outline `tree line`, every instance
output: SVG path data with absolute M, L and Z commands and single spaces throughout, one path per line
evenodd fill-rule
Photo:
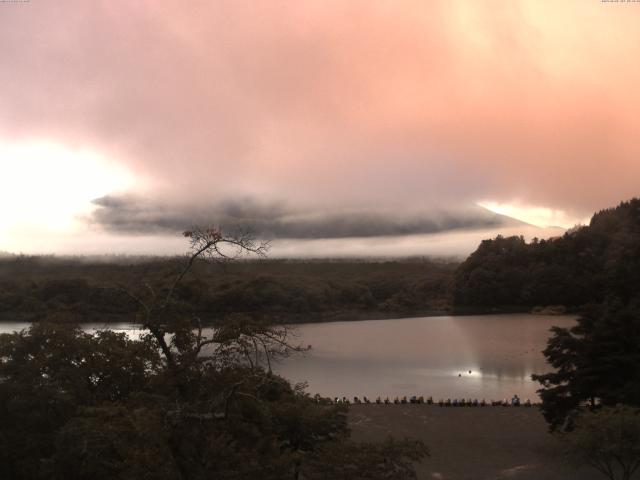
M 640 467 L 640 201 L 636 198 L 615 207 L 597 212 L 592 218 L 589 225 L 571 230 L 558 239 L 526 241 L 521 237 L 500 237 L 484 241 L 456 272 L 453 290 L 454 305 L 461 310 L 472 306 L 487 309 L 528 309 L 536 305 L 562 305 L 579 314 L 575 326 L 568 328 L 553 327 L 544 354 L 553 370 L 548 373 L 533 375 L 533 379 L 540 383 L 541 410 L 551 429 L 563 439 L 570 452 L 611 480 L 630 480 Z
M 246 260 L 220 265 L 198 259 L 174 293 L 177 298 L 208 319 L 221 319 L 230 312 L 257 315 L 285 323 L 360 318 L 401 316 L 448 312 L 450 308 L 450 284 L 457 262 L 425 259 L 411 259 L 387 261 L 321 260 L 300 261 L 282 260 Z M 181 268 L 184 258 L 148 258 L 134 263 L 123 259 L 105 262 L 30 257 L 0 258 L 0 320 L 39 321 L 54 312 L 70 321 L 128 321 L 139 306 L 120 289 L 143 276 L 151 281 L 169 278 Z
M 119 288 L 137 307 L 136 319 L 144 332 L 138 340 L 107 330 L 90 334 L 71 324 L 41 321 L 20 332 L 0 336 L 0 477 L 18 480 L 49 479 L 81 480 L 120 479 L 179 480 L 213 478 L 226 479 L 372 479 L 377 478 L 416 479 L 413 463 L 428 455 L 423 443 L 403 438 L 374 444 L 350 441 L 345 407 L 318 397 L 309 397 L 303 385 L 293 385 L 271 372 L 271 359 L 305 350 L 290 341 L 287 328 L 237 314 L 210 329 L 203 329 L 203 318 L 176 294 L 198 261 L 228 259 L 220 250 L 224 245 L 261 256 L 264 248 L 248 237 L 226 237 L 214 229 L 185 232 L 192 249 L 181 269 L 169 277 L 139 277 L 137 282 Z
M 483 241 L 475 251 L 457 268 L 453 288 L 453 305 L 459 309 L 474 307 L 487 309 L 502 308 L 530 309 L 535 306 L 564 305 L 574 310 L 593 302 L 601 302 L 612 295 L 627 303 L 640 292 L 640 199 L 636 198 L 610 209 L 603 210 L 594 214 L 588 226 L 576 227 L 560 237 L 546 240 L 533 239 L 528 244 L 522 236 L 502 237 Z

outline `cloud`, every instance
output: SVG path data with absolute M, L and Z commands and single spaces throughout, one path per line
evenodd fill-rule
M 125 2 L 64 0 L 1 5 L 0 42 L 6 47 L 0 62 L 0 138 L 13 140 L 44 139 L 67 146 L 92 149 L 120 163 L 152 184 L 146 195 L 174 204 L 249 196 L 275 202 L 298 203 L 306 209 L 404 209 L 407 205 L 437 208 L 486 200 L 560 209 L 579 216 L 639 193 L 640 171 L 638 65 L 628 59 L 640 57 L 640 32 L 630 6 L 584 2 L 495 1 L 491 2 L 407 1 L 306 2 L 222 0 L 214 2 L 137 1 Z
M 480 207 L 455 210 L 402 213 L 380 210 L 349 210 L 341 211 L 296 209 L 280 204 L 262 203 L 254 199 L 230 199 L 207 207 L 158 203 L 140 198 L 128 196 L 107 196 L 94 200 L 96 208 L 88 221 L 110 232 L 129 235 L 174 234 L 198 225 L 205 226 L 214 223 L 229 232 L 237 228 L 248 228 L 259 237 L 273 239 L 315 239 L 396 236 L 439 233 L 461 230 L 515 227 L 525 227 L 524 223 L 489 211 Z

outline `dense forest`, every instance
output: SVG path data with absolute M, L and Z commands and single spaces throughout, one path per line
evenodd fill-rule
M 536 307 L 560 305 L 570 311 L 580 311 L 587 303 L 600 302 L 612 295 L 626 302 L 640 291 L 640 198 L 594 214 L 589 225 L 572 229 L 561 237 L 527 241 L 522 237 L 501 237 L 485 241 L 461 264 L 451 259 L 444 260 L 421 258 L 379 261 L 367 260 L 250 260 L 214 264 L 198 261 L 175 295 L 204 318 L 215 321 L 230 313 L 243 313 L 283 323 L 455 313 L 479 313 L 485 311 L 529 311 Z M 0 259 L 0 320 L 36 321 L 52 317 L 74 321 L 128 321 L 137 310 L 136 303 L 123 291 L 144 281 L 155 281 L 170 277 L 181 267 L 184 258 L 135 258 L 125 257 L 82 259 L 47 257 L 9 256 Z
M 351 441 L 346 418 L 346 407 L 306 393 L 304 384 L 293 385 L 271 371 L 271 359 L 306 350 L 292 342 L 286 326 L 274 326 L 237 314 L 205 333 L 196 311 L 176 295 L 180 286 L 201 259 L 220 259 L 219 245 L 233 244 L 248 253 L 261 256 L 264 248 L 250 239 L 225 237 L 216 229 L 188 232 L 192 249 L 182 266 L 172 277 L 151 278 L 130 288 L 122 287 L 137 306 L 142 335 L 137 340 L 109 330 L 89 334 L 76 325 L 40 321 L 19 332 L 0 336 L 0 478 L 20 480 L 49 479 L 81 480 L 136 479 L 196 480 L 208 478 L 239 480 L 254 478 L 278 480 L 368 479 L 387 478 L 416 480 L 413 464 L 429 454 L 423 442 L 406 439 L 374 443 Z
M 305 385 L 293 385 L 271 372 L 271 359 L 305 350 L 289 338 L 286 320 L 329 319 L 342 315 L 411 314 L 469 308 L 530 308 L 536 305 L 562 304 L 582 312 L 574 327 L 554 328 L 544 353 L 554 371 L 533 376 L 541 385 L 542 412 L 552 429 L 571 433 L 578 445 L 584 437 L 599 448 L 603 442 L 591 442 L 595 427 L 606 433 L 631 414 L 635 426 L 640 404 L 640 296 L 640 199 L 595 214 L 589 225 L 567 233 L 563 237 L 526 243 L 521 236 L 484 241 L 463 264 L 421 259 L 388 262 L 255 260 L 230 263 L 205 261 L 209 250 L 217 261 L 218 243 L 237 242 L 212 229 L 184 233 L 191 239 L 191 255 L 177 259 L 120 259 L 112 262 L 17 256 L 2 260 L 0 275 L 0 308 L 3 319 L 36 321 L 26 330 L 0 337 L 0 477 L 17 479 L 200 478 L 331 479 L 416 478 L 413 464 L 429 455 L 425 445 L 409 438 L 374 444 L 351 441 L 344 406 L 305 393 Z M 110 331 L 87 333 L 73 323 L 81 321 L 136 319 L 145 333 L 137 341 Z M 201 319 L 222 320 L 205 336 Z M 242 248 L 259 256 L 261 247 L 247 241 Z M 638 450 L 632 450 L 628 471 L 637 468 Z M 584 407 L 605 413 L 593 419 Z M 640 439 L 640 429 L 632 427 L 632 439 Z
M 215 321 L 230 313 L 243 313 L 280 322 L 302 322 L 338 319 L 371 318 L 442 313 L 450 311 L 450 286 L 457 263 L 451 260 L 435 260 L 417 258 L 392 261 L 316 260 L 309 261 L 256 259 L 224 263 L 208 263 L 200 259 L 176 292 L 176 298 L 186 303 L 204 319 Z M 0 320 L 19 321 L 36 321 L 53 317 L 70 321 L 130 321 L 137 311 L 137 305 L 124 291 L 145 282 L 155 282 L 172 276 L 183 266 L 184 258 L 116 258 L 72 259 L 68 258 L 15 256 L 0 259 Z
M 483 241 L 478 248 L 457 270 L 453 289 L 453 303 L 460 312 L 468 308 L 528 310 L 536 306 L 563 305 L 574 311 L 591 302 L 600 302 L 613 295 L 625 303 L 640 292 L 640 199 L 632 199 L 613 208 L 600 211 L 593 216 L 588 226 L 574 228 L 561 237 L 544 240 L 535 239 L 528 243 L 521 237 L 500 237 Z
M 568 310 L 580 313 L 575 326 L 568 328 L 553 327 L 544 354 L 553 369 L 549 373 L 533 375 L 533 379 L 540 383 L 541 410 L 552 430 L 578 431 L 569 438 L 582 453 L 587 462 L 614 478 L 609 461 L 615 460 L 624 471 L 622 478 L 630 478 L 634 470 L 640 467 L 640 434 L 637 409 L 640 405 L 640 225 L 640 199 L 636 198 L 595 214 L 587 226 L 576 228 L 557 238 L 527 242 L 521 237 L 500 237 L 482 242 L 478 248 L 456 271 L 453 286 L 453 303 L 459 312 L 466 309 L 505 310 L 528 310 L 536 306 L 563 306 L 558 311 Z M 636 426 L 621 436 L 620 420 Z M 593 418 L 585 413 L 601 411 L 604 407 L 604 415 Z M 614 433 L 615 442 L 603 441 L 609 431 Z M 622 461 L 618 451 L 625 452 L 626 458 Z M 620 410 L 614 409 L 621 405 L 629 406 Z

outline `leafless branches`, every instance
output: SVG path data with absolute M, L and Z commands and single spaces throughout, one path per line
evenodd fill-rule
M 308 351 L 310 347 L 297 344 L 291 341 L 295 336 L 290 327 L 284 326 L 275 326 L 256 321 L 240 316 L 230 317 L 222 326 L 213 330 L 210 338 L 202 342 L 203 345 L 214 344 L 213 348 L 201 358 L 216 361 L 231 362 L 235 364 L 244 364 L 251 369 L 264 368 L 271 372 L 273 359 L 289 356 L 294 353 L 302 353 Z
M 257 241 L 249 232 L 241 230 L 234 235 L 226 236 L 216 227 L 206 228 L 196 228 L 183 232 L 183 236 L 188 239 L 190 250 L 182 267 L 165 285 L 154 288 L 149 282 L 143 281 L 135 293 L 131 289 L 120 286 L 121 290 L 139 305 L 140 322 L 143 329 L 147 330 L 162 352 L 170 369 L 181 369 L 189 365 L 207 363 L 219 366 L 243 364 L 253 370 L 259 367 L 271 372 L 273 359 L 309 349 L 289 342 L 292 336 L 291 329 L 285 326 L 275 326 L 236 316 L 215 327 L 204 328 L 198 316 L 185 316 L 176 306 L 175 297 L 176 289 L 191 271 L 198 260 L 213 262 L 228 262 L 246 255 L 265 257 L 269 247 L 269 243 Z
M 253 254 L 259 257 L 265 257 L 270 246 L 268 242 L 258 242 L 249 232 L 241 230 L 230 236 L 224 236 L 219 229 L 212 228 L 196 228 L 183 232 L 183 236 L 189 239 L 190 251 L 187 262 L 181 272 L 177 275 L 168 291 L 164 300 L 165 307 L 172 300 L 175 289 L 192 268 L 195 261 L 199 258 L 213 262 L 230 261 L 245 255 Z

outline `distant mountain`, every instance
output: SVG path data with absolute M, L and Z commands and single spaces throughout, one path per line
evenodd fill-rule
M 459 230 L 499 228 L 526 225 L 525 223 L 504 215 L 497 214 L 481 207 L 474 206 L 469 208 L 445 210 L 434 210 L 412 214 L 375 211 L 352 211 L 333 213 L 294 215 L 285 216 L 269 223 L 261 223 L 263 234 L 277 238 L 294 238 L 301 239 L 391 236 L 438 233 Z
M 602 210 L 594 214 L 588 226 L 572 229 L 560 237 L 528 243 L 521 237 L 500 237 L 485 241 L 461 264 L 456 273 L 454 285 L 454 305 L 459 308 L 478 307 L 490 309 L 497 308 L 527 308 L 538 305 L 554 305 L 559 304 L 575 307 L 591 302 L 601 301 L 608 296 L 617 297 L 626 302 L 638 297 L 640 290 L 640 199 L 635 198 L 614 208 Z
M 540 228 L 534 225 L 507 215 L 499 214 L 479 205 L 475 205 L 467 210 L 469 214 L 474 216 L 479 219 L 485 219 L 501 226 L 509 227 L 514 226 L 524 226 L 536 228 Z

